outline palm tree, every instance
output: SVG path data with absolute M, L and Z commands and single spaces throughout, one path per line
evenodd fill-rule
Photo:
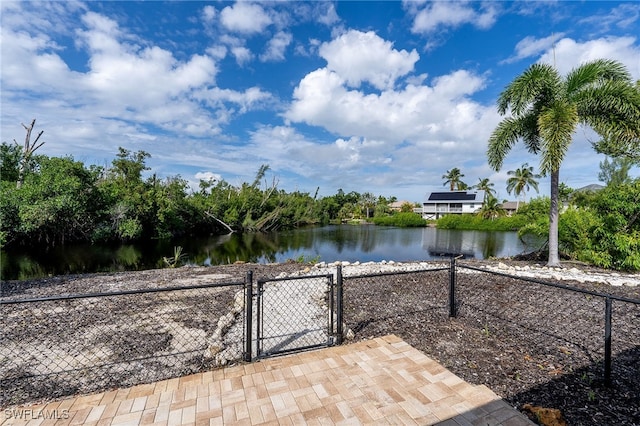
M 503 209 L 501 204 L 495 196 L 489 195 L 485 200 L 482 206 L 478 211 L 478 215 L 485 219 L 489 219 L 493 220 L 498 217 L 506 215 L 506 211 Z
M 459 190 L 468 188 L 467 186 L 461 179 L 465 176 L 461 172 L 459 168 L 454 168 L 447 171 L 448 172 L 441 177 L 446 180 L 443 185 L 444 186 L 448 184 L 450 185 L 450 190 L 454 192 L 454 188 Z
M 376 199 L 375 195 L 369 192 L 366 192 L 361 195 L 360 204 L 361 202 L 362 206 L 366 212 L 366 216 L 367 220 L 370 216 L 370 213 L 375 209 L 376 203 Z
M 479 178 L 479 183 L 473 186 L 473 188 L 485 191 L 485 193 L 484 197 L 485 201 L 491 196 L 494 196 L 496 192 L 494 188 L 494 183 L 490 182 L 488 178 Z
M 506 155 L 518 140 L 522 140 L 529 151 L 540 155 L 540 170 L 543 175 L 550 175 L 550 194 L 551 202 L 550 213 L 548 266 L 559 266 L 558 243 L 558 191 L 560 166 L 571 143 L 573 134 L 579 124 L 590 125 L 599 135 L 616 138 L 620 144 L 628 143 L 638 137 L 640 117 L 640 98 L 627 70 L 620 62 L 609 60 L 595 60 L 583 64 L 573 69 L 563 78 L 553 66 L 546 64 L 533 64 L 505 88 L 498 100 L 498 111 L 502 116 L 509 111 L 511 115 L 500 122 L 490 137 L 487 154 L 489 163 L 496 171 L 500 169 Z
M 517 198 L 516 212 L 519 207 L 520 194 L 524 196 L 532 187 L 538 192 L 538 182 L 535 180 L 540 178 L 542 176 L 533 173 L 533 167 L 528 165 L 528 163 L 524 163 L 522 166 L 514 171 L 508 171 L 508 175 L 511 176 L 507 181 L 507 190 L 511 195 L 512 191 Z

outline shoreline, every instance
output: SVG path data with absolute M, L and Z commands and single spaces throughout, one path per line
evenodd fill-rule
M 457 261 L 462 267 L 466 264 L 490 271 L 521 277 L 544 279 L 550 279 L 560 281 L 575 281 L 581 283 L 597 283 L 606 284 L 616 287 L 624 286 L 633 287 L 640 286 L 640 273 L 622 273 L 613 271 L 609 272 L 591 267 L 582 270 L 573 265 L 554 267 L 543 266 L 538 263 L 518 261 L 511 261 L 504 259 L 499 260 L 465 261 Z M 421 262 L 398 262 L 392 261 L 370 262 L 349 262 L 340 261 L 331 263 L 320 262 L 314 265 L 313 268 L 320 269 L 335 267 L 339 264 L 348 269 L 354 268 L 359 274 L 366 273 L 391 272 L 401 270 L 409 271 L 436 265 L 440 267 L 450 267 L 448 262 L 429 261 Z M 469 269 L 461 273 L 473 273 Z
M 337 265 L 342 265 L 344 276 L 397 272 L 438 268 L 450 268 L 450 262 L 429 260 L 421 261 L 389 261 L 383 260 L 378 262 L 352 262 L 346 261 L 307 263 L 289 261 L 278 263 L 249 263 L 239 262 L 223 265 L 199 266 L 186 265 L 176 268 L 151 269 L 135 271 L 101 272 L 82 274 L 59 275 L 42 278 L 22 280 L 4 280 L 0 282 L 0 299 L 9 298 L 16 293 L 35 293 L 41 296 L 53 296 L 58 293 L 54 289 L 65 290 L 62 294 L 115 291 L 174 286 L 184 286 L 243 279 L 249 270 L 256 276 L 295 276 L 305 274 L 335 272 Z M 559 267 L 548 267 L 536 261 L 526 261 L 501 258 L 485 260 L 458 260 L 459 273 L 469 274 L 482 272 L 464 268 L 464 265 L 497 273 L 519 277 L 549 281 L 609 293 L 622 293 L 623 296 L 640 299 L 640 273 L 630 273 L 607 270 L 575 262 L 566 261 Z

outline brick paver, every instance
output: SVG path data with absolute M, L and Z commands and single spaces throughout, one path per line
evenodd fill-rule
M 317 425 L 402 424 L 415 425 L 533 425 L 526 417 L 503 401 L 487 387 L 468 384 L 396 336 L 391 335 L 348 345 L 300 353 L 149 384 L 70 399 L 41 406 L 14 409 L 9 417 L 5 411 L 2 426 L 15 425 L 76 424 L 97 425 Z M 56 421 L 48 419 L 52 414 L 61 417 Z

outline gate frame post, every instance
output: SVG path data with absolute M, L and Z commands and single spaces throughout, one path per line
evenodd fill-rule
M 611 348 L 612 338 L 612 300 L 610 297 L 606 297 L 605 302 L 605 327 L 604 352 L 604 380 L 607 387 L 611 386 L 612 360 L 612 352 Z
M 343 285 L 342 268 L 341 264 L 337 266 L 336 277 L 336 341 L 337 345 L 341 345 L 343 342 Z
M 253 310 L 253 272 L 248 270 L 245 280 L 245 343 L 244 348 L 243 361 L 248 362 L 252 362 L 252 350 Z
M 457 316 L 456 301 L 456 257 L 452 256 L 450 260 L 449 286 L 449 302 L 448 300 L 449 308 L 449 317 L 454 318 Z

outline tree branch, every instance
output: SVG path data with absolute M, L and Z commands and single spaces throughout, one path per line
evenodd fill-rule
M 204 214 L 209 217 L 213 219 L 230 231 L 228 232 L 231 233 L 235 232 L 230 226 L 221 220 L 214 216 L 214 215 L 207 211 L 205 211 Z

